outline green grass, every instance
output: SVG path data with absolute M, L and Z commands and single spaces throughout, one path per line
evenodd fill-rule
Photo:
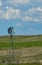
M 30 37 L 26 36 L 26 38 L 24 35 L 23 37 L 21 36 L 19 37 L 15 37 L 14 44 L 14 48 L 25 48 L 37 46 L 42 46 L 42 36 L 38 37 L 40 36 L 32 37 L 34 36 L 28 36 Z M 11 46 L 10 43 L 11 45 L 10 41 L 10 37 L 1 37 L 0 40 L 0 51 L 2 49 L 6 49 L 10 47 Z M 12 65 L 42 65 L 42 64 L 36 63 L 31 64 L 33 63 L 29 64 L 9 64 Z M 0 64 L 1 65 L 8 65 L 6 64 Z M 42 55 L 40 55 L 38 56 L 42 57 Z M 5 57 L 0 57 L 2 59 Z M 33 37 L 33 41 L 32 39 Z M 38 57 L 37 55 L 36 57 Z M 26 41 L 25 42 L 25 40 L 26 40 Z M 34 42 L 34 40 L 35 40 L 35 41 Z M 23 41 L 24 41 L 24 42 L 23 43 Z
M 14 41 L 14 47 L 17 48 L 22 48 L 35 46 L 42 46 L 42 35 L 38 35 L 34 36 L 15 36 L 13 37 Z M 11 46 L 10 43 L 11 45 L 10 40 L 10 36 L 0 36 L 0 49 L 5 48 L 9 48 Z
M 42 65 L 42 64 L 37 63 L 39 64 L 34 63 L 28 64 L 29 63 L 25 64 L 18 64 L 19 65 Z M 14 63 L 14 65 L 15 65 L 15 64 Z M 16 64 L 16 65 L 17 65 L 17 64 Z
M 42 46 L 42 41 L 34 41 L 30 42 L 14 42 L 14 47 L 17 48 L 26 48 L 34 46 Z M 5 48 L 7 49 L 8 48 L 12 45 L 9 45 L 12 43 L 9 42 L 0 42 L 0 49 Z
M 11 65 L 42 65 L 42 64 L 36 63 L 33 63 L 29 64 L 8 64 Z M 9 65 L 7 64 L 0 64 L 1 65 Z
M 5 49 L 9 48 L 10 44 L 9 46 L 9 43 L 5 42 L 0 42 L 0 49 L 6 48 Z
M 31 41 L 33 42 L 18 42 L 14 43 L 15 48 L 26 48 L 24 47 L 28 48 L 26 47 L 38 46 L 42 46 L 42 41 L 33 41 L 35 42 Z
M 42 65 L 42 64 L 11 64 L 14 65 Z

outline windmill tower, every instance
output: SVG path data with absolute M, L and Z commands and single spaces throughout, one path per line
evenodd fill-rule
M 9 54 L 8 61 L 8 65 L 13 64 L 15 61 L 14 50 L 14 42 L 13 35 L 15 31 L 13 27 L 9 27 L 8 30 L 9 35 L 10 33 L 10 45 Z

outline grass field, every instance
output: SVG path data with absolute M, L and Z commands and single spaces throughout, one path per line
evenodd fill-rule
M 22 59 L 25 59 L 23 61 L 28 57 L 29 59 L 34 60 L 34 58 L 41 59 L 42 61 L 42 35 L 39 35 L 35 36 L 15 36 L 13 37 L 14 41 L 13 39 L 14 43 L 14 47 L 16 50 L 16 54 L 15 55 L 19 56 L 23 56 Z M 0 39 L 0 51 L 2 50 L 6 50 L 4 51 L 7 52 L 5 51 L 11 47 L 10 43 L 11 44 L 10 40 L 10 36 L 1 36 Z M 42 64 L 36 63 L 32 63 L 34 64 L 16 64 L 17 65 L 42 65 Z M 28 54 L 30 56 L 27 56 L 25 55 Z M 1 60 L 3 58 L 1 57 L 0 57 Z M 5 64 L 0 64 L 3 65 L 7 65 Z M 23 54 L 24 51 L 24 56 Z M 33 57 L 32 55 L 33 53 Z M 18 49 L 18 50 L 17 51 L 17 49 Z M 21 50 L 21 51 L 20 52 L 20 50 Z M 3 51 L 2 52 L 3 54 Z M 29 53 L 27 53 L 27 52 L 28 52 Z M 36 55 L 35 56 L 35 54 L 36 54 Z M 4 56 L 3 55 L 3 57 L 4 57 Z M 19 57 L 19 59 L 20 59 L 20 58 Z M 15 64 L 14 64 L 14 65 L 15 65 Z
M 35 63 L 31 64 L 9 64 L 12 65 L 42 65 L 42 64 L 38 64 Z M 9 65 L 7 64 L 0 64 L 1 65 Z
M 14 36 L 13 40 L 14 38 L 14 48 L 25 48 L 35 46 L 42 46 L 42 35 L 38 35 L 40 36 Z M 9 48 L 11 43 L 10 42 L 10 37 L 8 36 L 2 36 L 4 37 L 0 37 L 0 49 L 5 48 Z
M 14 42 L 14 48 L 26 48 L 36 46 L 42 46 L 42 41 L 33 41 L 31 42 Z M 9 42 L 0 42 L 0 49 L 5 48 L 7 49 L 8 48 L 12 45 L 9 45 L 12 43 Z

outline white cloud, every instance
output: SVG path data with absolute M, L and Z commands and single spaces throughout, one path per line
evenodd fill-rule
M 4 19 L 10 19 L 10 16 L 8 12 L 4 13 Z
M 0 2 L 0 6 L 2 6 L 3 5 L 1 1 Z
M 7 0 L 7 2 L 11 4 L 16 4 L 14 5 L 19 4 L 24 4 L 22 5 L 27 4 L 28 4 L 28 3 L 33 5 L 35 3 L 40 3 L 38 4 L 42 3 L 42 0 Z
M 31 21 L 35 21 L 36 22 L 40 20 L 38 18 L 34 18 L 29 16 L 24 16 L 22 19 L 22 21 L 27 21 L 27 22 Z
M 10 8 L 8 7 L 7 5 L 6 9 Z
M 36 8 L 31 8 L 33 9 L 29 9 L 28 12 L 30 13 L 34 13 L 35 9 Z
M 3 19 L 4 13 L 1 9 L 0 12 L 0 19 Z
M 24 16 L 22 19 L 22 20 L 27 21 L 31 21 L 32 19 L 32 18 L 28 16 Z
M 22 19 L 25 21 L 42 21 L 42 17 L 41 19 L 42 15 L 42 8 L 40 7 L 36 8 L 27 9 L 29 10 L 25 12 L 25 17 Z M 28 16 L 29 16 L 29 17 L 28 18 Z
M 42 8 L 39 7 L 35 10 L 41 12 L 42 12 Z
M 0 19 L 6 19 L 7 20 L 12 19 L 16 19 L 21 17 L 20 13 L 21 11 L 19 9 L 7 8 L 7 11 L 5 12 L 2 10 L 0 10 Z
M 4 18 L 7 19 L 15 19 L 20 18 L 20 10 L 16 9 L 16 10 L 12 8 L 8 8 L 4 15 Z
M 40 20 L 37 18 L 35 18 L 32 20 L 38 22 Z
M 28 0 L 16 0 L 14 1 L 18 4 L 26 4 L 30 1 Z
M 42 8 L 38 7 L 39 8 L 32 8 L 27 11 L 23 12 L 23 11 L 19 9 L 15 9 L 11 7 L 9 8 L 10 7 L 6 7 L 6 11 L 5 12 L 2 10 L 0 10 L 0 19 L 7 19 L 5 20 L 14 19 L 19 19 L 23 21 L 29 21 L 27 22 L 32 21 L 34 21 L 39 22 L 37 21 L 42 21 Z M 20 24 L 17 24 L 17 26 L 20 26 Z
M 21 23 L 17 23 L 16 26 L 19 27 L 21 26 Z
M 29 13 L 41 12 L 42 12 L 42 8 L 40 7 L 36 8 L 32 8 L 27 11 Z
M 24 4 L 22 5 L 27 4 L 29 3 L 29 0 L 8 0 L 7 2 L 12 4 L 16 4 L 14 5 L 19 4 Z
M 34 5 L 42 4 L 42 0 L 30 0 L 31 4 Z

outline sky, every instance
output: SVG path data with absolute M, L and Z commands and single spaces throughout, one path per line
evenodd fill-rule
M 7 35 L 8 35 L 8 28 L 10 27 L 14 27 L 15 31 L 15 35 L 35 35 L 42 34 L 42 0 L 0 0 L 0 36 Z

